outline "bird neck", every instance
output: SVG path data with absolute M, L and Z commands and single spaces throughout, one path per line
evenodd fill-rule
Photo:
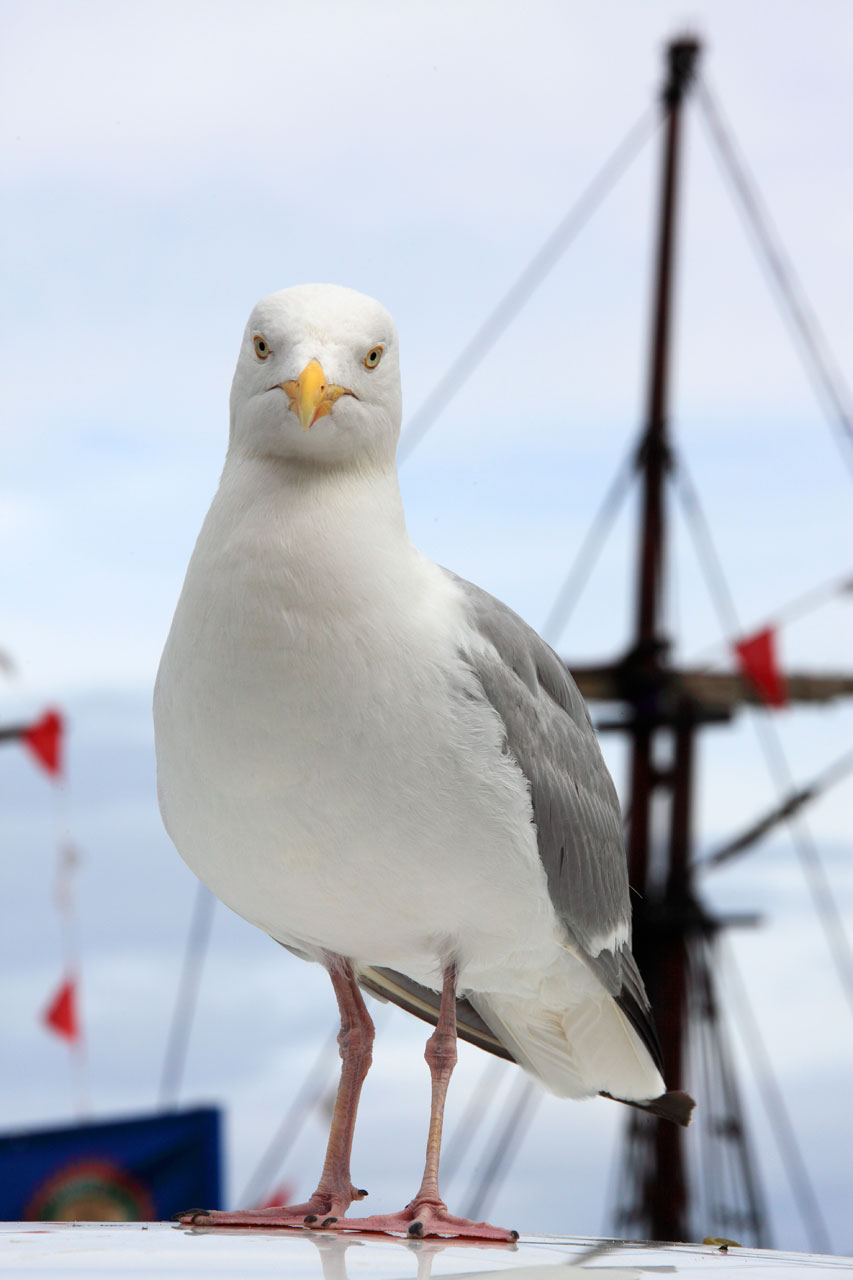
M 287 461 L 234 456 L 228 457 L 211 514 L 219 528 L 225 522 L 238 541 L 265 545 L 283 555 L 295 573 L 322 565 L 335 568 L 344 576 L 365 561 L 375 564 L 415 554 L 409 541 L 396 467 L 374 463 L 369 467 L 308 467 Z

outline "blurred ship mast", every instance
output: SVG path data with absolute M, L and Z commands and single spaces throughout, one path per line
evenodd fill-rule
M 734 1203 L 716 1206 L 720 1221 L 731 1231 L 743 1231 L 759 1243 L 768 1243 L 768 1231 L 756 1167 L 743 1121 L 733 1067 L 719 1020 L 711 949 L 715 935 L 723 925 L 746 921 L 711 917 L 696 892 L 691 851 L 696 748 L 700 728 L 727 721 L 744 701 L 761 701 L 757 691 L 736 674 L 683 670 L 672 665 L 662 608 L 667 557 L 667 482 L 675 468 L 668 418 L 671 324 L 682 111 L 701 49 L 698 41 L 683 37 L 666 48 L 666 76 L 661 97 L 665 125 L 646 422 L 633 463 L 642 489 L 637 561 L 635 626 L 632 645 L 618 661 L 604 667 L 568 664 L 583 694 L 589 699 L 623 703 L 624 715 L 598 725 L 599 730 L 619 730 L 630 737 L 629 872 L 633 891 L 634 949 L 656 1015 L 668 1088 L 691 1087 L 684 1070 L 689 1034 L 696 1035 L 695 1022 L 704 1022 L 712 1088 L 698 1102 L 716 1114 L 696 1117 L 727 1148 Z M 648 1239 L 676 1241 L 691 1239 L 690 1212 L 691 1190 L 685 1154 L 685 1131 L 670 1123 L 633 1112 L 627 1122 L 615 1216 L 617 1228 Z M 787 678 L 790 698 L 820 701 L 853 690 L 853 680 L 806 674 Z

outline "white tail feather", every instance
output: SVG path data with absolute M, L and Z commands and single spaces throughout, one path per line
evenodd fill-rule
M 664 1082 L 648 1051 L 614 1000 L 602 990 L 601 995 L 558 1009 L 501 995 L 470 995 L 469 1000 L 522 1066 L 558 1096 L 582 1098 L 604 1091 L 618 1098 L 634 1101 L 647 1101 L 665 1092 Z

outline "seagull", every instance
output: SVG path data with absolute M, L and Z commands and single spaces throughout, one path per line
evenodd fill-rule
M 260 1210 L 186 1212 L 180 1221 L 207 1226 L 311 1227 L 510 1241 L 518 1233 L 451 1214 L 439 1193 L 439 1158 L 446 1091 L 457 1057 L 457 1036 L 516 1063 L 559 1096 L 583 1098 L 601 1093 L 686 1125 L 693 1099 L 666 1086 L 649 1003 L 632 953 L 628 879 L 619 805 L 583 700 L 558 655 L 506 605 L 422 555 L 408 537 L 395 460 L 402 410 L 398 339 L 392 317 L 376 300 L 337 285 L 304 285 L 275 292 L 258 302 L 245 329 L 230 397 L 230 437 L 221 480 L 192 555 L 159 669 L 154 698 L 158 796 L 165 827 L 184 861 L 225 904 L 299 957 L 325 965 L 340 1009 L 341 1075 L 318 1189 L 303 1203 Z M 425 1046 L 432 1096 L 424 1175 L 415 1197 L 400 1212 L 348 1218 L 350 1205 L 367 1195 L 351 1180 L 350 1157 L 360 1091 L 371 1061 L 374 1028 L 361 991 L 396 1003 L 435 1026 Z

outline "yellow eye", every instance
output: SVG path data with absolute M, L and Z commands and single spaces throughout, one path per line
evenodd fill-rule
M 363 361 L 364 367 L 369 370 L 375 369 L 381 359 L 384 349 L 382 345 L 377 345 L 366 354 Z
M 270 350 L 267 342 L 261 335 L 257 334 L 253 338 L 253 343 L 255 354 L 260 360 L 264 360 L 268 357 Z

